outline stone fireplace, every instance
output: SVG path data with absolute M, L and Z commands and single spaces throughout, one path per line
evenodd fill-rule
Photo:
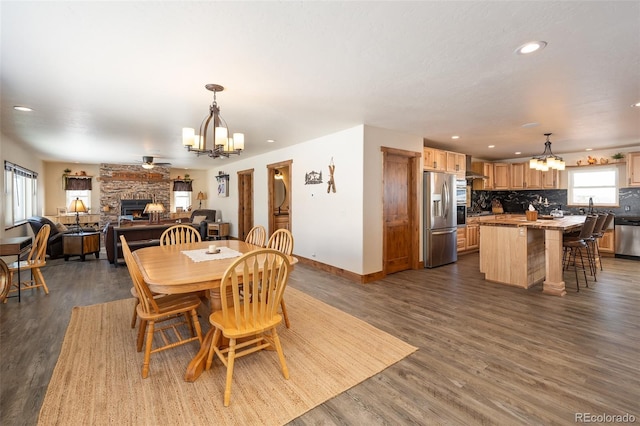
M 100 212 L 100 222 L 102 227 L 108 222 L 118 222 L 119 216 L 124 214 L 133 215 L 135 219 L 149 219 L 142 213 L 147 203 L 153 201 L 163 204 L 166 211 L 170 212 L 171 184 L 169 167 L 157 166 L 150 170 L 145 170 L 139 165 L 108 164 L 104 163 L 100 165 Z

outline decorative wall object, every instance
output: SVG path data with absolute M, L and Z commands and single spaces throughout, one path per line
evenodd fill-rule
M 336 188 L 334 178 L 335 166 L 333 161 L 333 157 L 332 156 L 330 163 L 328 167 L 329 167 L 330 179 L 329 177 L 328 184 L 327 193 L 333 192 L 334 193 L 336 192 Z
M 228 194 L 229 175 L 222 172 L 219 172 L 219 174 L 216 178 L 218 186 L 217 191 L 218 196 L 221 197 L 228 197 L 229 193 Z
M 314 184 L 321 184 L 322 182 L 322 171 L 318 172 L 312 171 L 305 174 L 305 185 Z

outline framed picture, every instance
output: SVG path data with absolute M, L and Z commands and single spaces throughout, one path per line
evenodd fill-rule
M 65 207 L 58 207 L 57 210 L 57 214 L 58 216 L 62 216 L 67 214 L 67 208 Z
M 220 176 L 216 176 L 218 186 L 217 187 L 217 193 L 219 197 L 228 197 L 228 190 L 229 176 L 227 175 L 224 175 Z

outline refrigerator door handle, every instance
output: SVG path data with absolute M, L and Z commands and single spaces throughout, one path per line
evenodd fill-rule
M 443 188 L 444 208 L 445 206 L 444 213 L 444 218 L 447 219 L 449 214 L 449 205 L 450 201 L 449 198 L 449 194 L 446 179 L 443 183 Z
M 453 233 L 457 231 L 457 228 L 452 228 L 454 229 L 445 230 L 431 231 L 431 234 L 434 235 L 442 235 L 449 234 Z

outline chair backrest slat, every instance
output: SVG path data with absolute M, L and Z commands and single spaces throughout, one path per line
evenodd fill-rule
M 293 252 L 294 240 L 291 232 L 285 229 L 277 229 L 271 236 L 267 244 L 267 248 L 275 249 L 287 255 L 292 255 Z
M 601 233 L 603 231 L 603 227 L 606 220 L 609 214 L 603 213 L 602 214 L 598 214 L 596 222 L 593 230 L 593 234 L 594 236 Z
M 190 225 L 181 224 L 177 224 L 165 230 L 160 237 L 160 246 L 169 245 L 176 245 L 197 242 L 201 242 L 201 236 L 198 229 Z
M 247 253 L 239 258 L 230 265 L 225 272 L 221 281 L 220 294 L 231 294 L 232 305 L 230 307 L 228 298 L 222 296 L 221 301 L 224 322 L 228 323 L 233 315 L 236 321 L 235 327 L 239 330 L 246 330 L 257 329 L 273 320 L 278 313 L 278 309 L 287 284 L 290 268 L 287 258 L 279 251 L 272 249 L 260 249 Z
M 51 228 L 49 224 L 44 224 L 41 228 L 36 235 L 32 246 L 27 258 L 28 261 L 36 263 L 45 263 L 46 259 L 46 250 L 49 236 Z
M 245 242 L 251 244 L 259 246 L 264 247 L 266 239 L 266 229 L 261 225 L 256 225 L 250 230 L 245 239 Z

